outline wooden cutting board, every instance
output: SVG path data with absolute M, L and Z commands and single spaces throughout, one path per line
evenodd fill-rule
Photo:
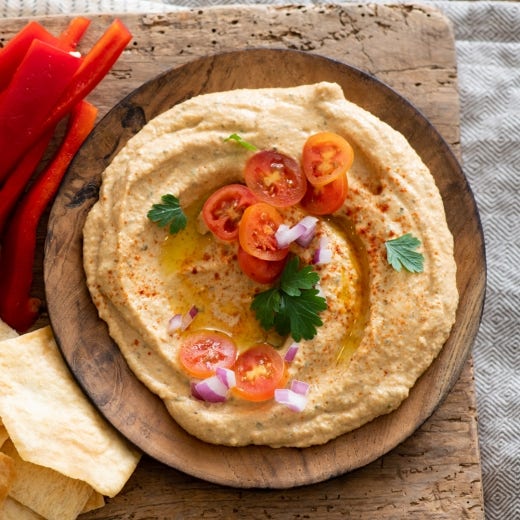
M 458 154 L 459 125 L 455 51 L 452 32 L 446 19 L 431 7 L 413 6 L 349 5 L 338 6 L 275 7 L 271 6 L 206 8 L 162 15 L 125 15 L 121 17 L 134 35 L 134 39 L 111 73 L 89 98 L 103 114 L 131 90 L 158 73 L 196 57 L 226 50 L 254 47 L 289 48 L 313 52 L 343 61 L 363 69 L 389 84 L 415 104 L 433 123 Z M 428 421 L 410 438 L 391 452 L 363 468 L 320 484 L 280 491 L 232 489 L 204 482 L 144 458 L 124 490 L 103 509 L 84 515 L 84 519 L 240 518 L 401 518 L 408 513 L 420 518 L 484 518 L 472 367 L 470 361 L 445 401 Z M 87 49 L 113 17 L 100 15 L 95 17 L 84 44 Z M 35 267 L 35 293 L 43 297 L 41 269 L 45 228 L 42 222 L 41 243 Z M 0 20 L 1 41 L 7 41 L 26 21 L 18 20 Z M 44 20 L 45 27 L 58 34 L 69 20 L 65 17 L 49 17 Z M 37 325 L 48 323 L 45 314 Z

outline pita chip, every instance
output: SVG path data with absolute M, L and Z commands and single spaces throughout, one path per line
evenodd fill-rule
M 0 418 L 0 449 L 4 443 L 9 437 L 8 433 Z
M 17 332 L 0 319 L 0 341 L 7 339 L 13 338 L 18 336 Z
M 9 456 L 3 453 L 0 453 L 0 506 L 4 503 L 13 485 L 15 478 L 16 473 L 15 466 L 15 461 Z
M 36 513 L 29 508 L 20 503 L 11 497 L 9 495 L 4 503 L 3 508 L 0 508 L 0 517 L 3 520 L 44 520 L 42 516 Z
M 49 520 L 75 520 L 85 506 L 92 493 L 92 488 L 87 484 L 79 480 L 69 478 L 49 468 L 36 465 L 21 459 L 16 450 L 11 440 L 4 444 L 2 451 L 13 460 L 16 477 L 9 492 L 10 496 L 20 503 Z
M 50 468 L 68 477 L 86 482 L 100 494 L 113 497 L 120 491 L 136 467 L 141 454 L 124 440 L 114 428 L 105 421 L 82 392 L 70 373 L 54 340 L 50 327 L 45 327 L 27 334 L 2 341 L 0 351 L 0 415 L 9 435 L 22 459 L 37 465 Z
M 82 514 L 103 507 L 105 504 L 105 500 L 103 495 L 92 489 L 92 492 L 89 498 L 83 508 L 81 512 Z

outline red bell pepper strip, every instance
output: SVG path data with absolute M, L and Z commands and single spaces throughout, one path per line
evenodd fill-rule
M 41 302 L 37 299 L 29 296 L 33 277 L 32 271 L 36 246 L 36 233 L 39 220 L 56 193 L 63 177 L 73 157 L 92 129 L 97 115 L 97 108 L 85 101 L 81 101 L 72 111 L 64 139 L 49 165 L 40 174 L 31 188 L 18 205 L 6 230 L 0 253 L 0 316 L 6 323 L 20 332 L 26 331 L 36 320 Z
M 9 215 L 17 201 L 20 197 L 42 158 L 53 134 L 51 130 L 37 142 L 27 153 L 13 171 L 9 175 L 3 186 L 0 187 L 0 238 Z M 10 64 L 14 66 L 13 53 L 19 52 L 21 62 L 30 45 L 30 38 L 37 39 L 44 38 L 46 42 L 52 44 L 65 51 L 70 51 L 74 50 L 90 24 L 90 20 L 80 15 L 71 20 L 68 26 L 57 39 L 49 33 L 40 25 L 35 22 L 31 22 L 12 40 L 6 46 L 14 52 L 10 54 Z M 11 47 L 12 41 L 19 43 L 16 47 Z M 0 71 L 5 63 L 0 60 Z M 23 46 L 27 47 L 24 52 Z
M 76 49 L 77 45 L 84 34 L 91 21 L 84 17 L 79 16 L 72 19 L 67 28 L 63 31 L 61 35 L 57 38 L 36 21 L 31 21 L 18 32 L 0 51 L 0 91 L 2 91 L 9 83 L 13 75 L 25 56 L 30 46 L 35 39 L 39 40 L 66 51 L 72 51 Z
M 0 236 L 1 238 L 9 216 L 17 202 L 20 198 L 43 156 L 48 145 L 52 137 L 52 132 L 48 132 L 24 157 L 12 172 L 0 189 Z
M 58 44 L 58 39 L 46 30 L 45 28 L 35 21 L 31 21 L 23 28 L 8 42 L 4 48 L 0 50 L 0 91 L 4 89 L 8 84 L 15 71 L 25 56 L 30 46 L 35 39 L 54 45 Z
M 67 87 L 81 63 L 80 59 L 39 40 L 34 40 L 21 63 L 13 76 L 11 81 L 0 97 L 0 156 L 2 163 L 16 151 L 22 149 L 24 154 L 29 148 L 24 145 L 30 139 L 33 145 L 42 135 L 41 129 L 46 120 Z M 7 170 L 0 175 L 0 182 L 6 178 L 11 168 L 15 166 L 15 160 Z
M 59 35 L 57 46 L 63 49 L 72 51 L 76 49 L 77 46 L 87 29 L 91 21 L 83 16 L 79 16 L 72 19 L 66 29 Z
M 84 58 L 81 65 L 57 104 L 40 128 L 29 136 L 26 132 L 16 146 L 8 146 L 0 140 L 0 180 L 6 177 L 9 172 L 26 152 L 45 132 L 52 128 L 82 99 L 98 84 L 109 71 L 133 36 L 120 20 L 116 19 Z

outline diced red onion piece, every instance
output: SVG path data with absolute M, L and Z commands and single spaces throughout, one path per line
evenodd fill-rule
M 287 247 L 293 242 L 295 241 L 303 247 L 307 247 L 312 240 L 315 234 L 316 226 L 318 219 L 312 216 L 306 216 L 299 221 L 298 223 L 291 227 L 290 227 L 285 224 L 281 224 L 277 230 L 275 237 L 277 241 L 278 247 L 282 248 Z
M 175 330 L 186 330 L 193 320 L 198 313 L 198 309 L 194 304 L 187 313 L 183 314 L 175 314 L 170 320 L 168 326 L 168 332 L 172 332 Z
M 168 327 L 168 332 L 171 332 L 175 330 L 181 329 L 183 320 L 183 316 L 180 314 L 176 314 L 169 320 Z
M 198 381 L 192 381 L 190 387 L 191 385 L 191 392 L 192 396 L 196 398 L 196 399 L 203 400 L 202 396 L 198 393 L 197 388 Z
M 313 261 L 314 264 L 325 264 L 330 262 L 332 258 L 332 252 L 329 246 L 329 240 L 325 235 L 320 238 L 319 248 L 315 251 Z
M 182 329 L 182 330 L 186 330 L 193 320 L 198 313 L 198 310 L 196 306 L 192 306 L 188 312 L 183 316 Z
M 215 375 L 207 378 L 197 383 L 192 386 L 192 395 L 197 398 L 201 399 L 208 402 L 223 402 L 227 399 L 228 387 Z
M 293 342 L 289 347 L 283 359 L 287 362 L 292 362 L 294 359 L 299 348 L 299 344 L 295 342 Z
M 294 411 L 299 412 L 303 411 L 305 409 L 307 402 L 307 396 L 299 394 L 290 389 L 284 389 L 276 389 L 274 394 L 274 398 L 277 403 L 284 405 Z
M 217 367 L 216 372 L 216 376 L 225 384 L 228 389 L 236 386 L 236 376 L 234 371 L 228 368 L 221 367 Z
M 276 231 L 275 236 L 279 248 L 284 248 L 289 246 L 293 242 L 299 238 L 305 231 L 304 227 L 297 224 L 294 226 L 290 227 L 285 224 L 281 224 Z
M 297 380 L 293 380 L 291 383 L 290 388 L 292 391 L 298 394 L 306 396 L 308 394 L 310 386 L 309 384 L 303 381 Z
M 297 243 L 303 247 L 308 247 L 308 246 L 314 237 L 318 220 L 317 218 L 309 215 L 300 220 L 299 225 L 304 226 L 305 230 L 297 240 L 296 239 Z

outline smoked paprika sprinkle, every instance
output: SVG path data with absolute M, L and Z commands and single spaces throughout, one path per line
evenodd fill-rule
M 234 133 L 224 141 L 234 142 L 253 154 L 246 160 L 243 172 L 245 185 L 236 183 L 223 186 L 210 194 L 203 205 L 201 213 L 203 221 L 216 240 L 236 245 L 236 260 L 243 273 L 257 283 L 271 285 L 269 289 L 252 294 L 250 307 L 262 328 L 268 331 L 272 329 L 282 337 L 291 337 L 296 342 L 314 337 L 323 322 L 318 314 L 327 309 L 327 300 L 319 293 L 319 275 L 311 265 L 300 266 L 300 258 L 289 254 L 289 245 L 297 239 L 302 247 L 308 246 L 314 235 L 318 218 L 308 215 L 293 227 L 287 226 L 280 210 L 301 204 L 305 212 L 321 215 L 337 210 L 343 203 L 347 195 L 346 173 L 352 164 L 353 156 L 352 147 L 342 138 L 330 132 L 310 137 L 302 152 L 303 169 L 296 159 L 276 151 L 258 149 Z M 227 400 L 228 393 L 250 401 L 261 401 L 273 399 L 276 391 L 285 386 L 285 361 L 276 348 L 268 343 L 256 343 L 237 354 L 232 337 L 213 330 L 200 329 L 190 332 L 183 328 L 179 362 L 188 375 L 203 380 L 192 384 L 192 393 L 195 398 L 217 403 Z M 185 227 L 185 216 L 175 195 L 162 195 L 162 204 L 155 204 L 146 216 L 161 227 L 170 226 L 170 233 L 175 234 Z M 299 401 L 305 401 L 306 397 L 296 392 Z M 311 202 L 303 205 L 305 198 Z M 285 403 L 286 396 L 279 401 Z

